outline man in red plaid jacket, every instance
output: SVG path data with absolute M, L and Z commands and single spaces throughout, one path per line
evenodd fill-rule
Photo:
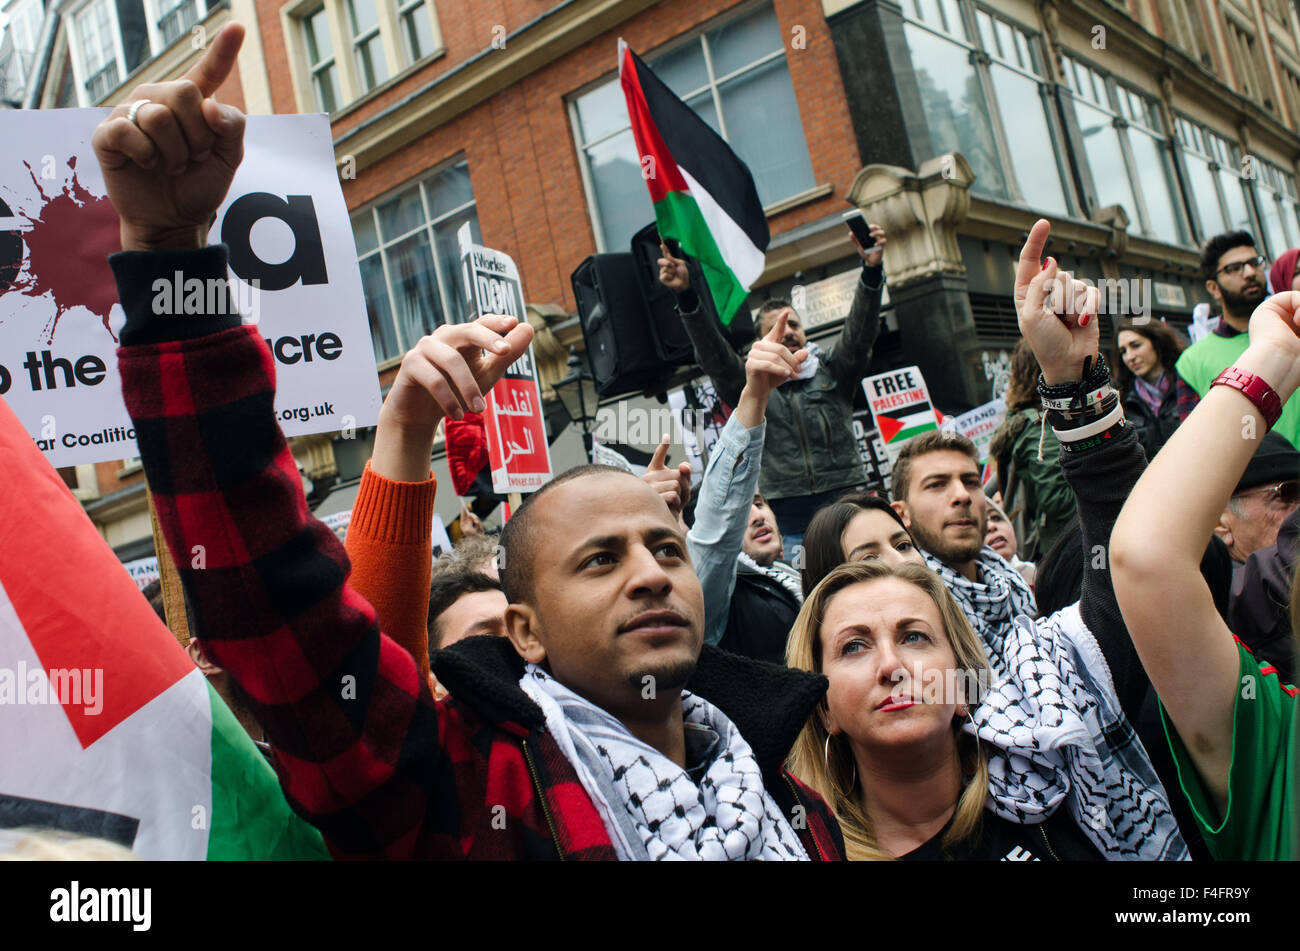
M 594 800 L 582 757 L 562 750 L 550 714 L 523 688 L 525 665 L 566 708 L 609 718 L 594 702 L 627 700 L 627 672 L 598 666 L 640 657 L 664 678 L 627 729 L 682 768 L 709 777 L 730 751 L 692 768 L 675 669 L 694 695 L 725 714 L 720 731 L 735 725 L 762 781 L 741 791 L 760 796 L 757 820 L 797 834 L 779 837 L 786 854 L 837 860 L 844 851 L 838 825 L 822 799 L 783 770 L 784 755 L 825 692 L 825 678 L 731 657 L 702 644 L 702 595 L 667 510 L 640 480 L 599 472 L 555 487 L 555 506 L 584 486 L 627 499 L 618 518 L 594 517 L 631 555 L 620 560 L 602 553 L 582 561 L 582 591 L 611 590 L 602 580 L 635 571 L 657 578 L 649 595 L 628 580 L 611 602 L 565 606 L 570 617 L 591 621 L 557 633 L 539 621 L 548 610 L 531 589 L 543 587 L 532 564 L 511 582 L 530 590 L 511 610 L 511 638 L 472 638 L 439 655 L 434 670 L 453 696 L 437 705 L 411 654 L 378 631 L 372 607 L 347 585 L 348 561 L 333 532 L 309 515 L 293 457 L 275 420 L 273 359 L 255 327 L 242 327 L 237 313 L 161 318 L 150 312 L 156 281 L 224 279 L 228 274 L 225 247 L 206 247 L 206 232 L 242 157 L 243 115 L 211 98 L 232 67 L 244 30 L 229 24 L 184 80 L 140 87 L 97 128 L 93 140 L 121 226 L 123 253 L 110 258 L 125 314 L 119 356 L 124 392 L 163 532 L 178 564 L 206 651 L 241 685 L 275 749 L 277 768 L 288 802 L 319 829 L 338 858 L 612 859 L 629 854 L 626 822 L 608 816 L 611 799 Z M 487 317 L 473 324 L 443 328 L 429 369 L 428 392 L 451 415 L 472 406 L 528 344 L 532 331 L 510 318 Z M 550 534 L 518 529 L 515 555 L 541 564 Z M 597 698 L 568 693 L 562 669 Z M 601 622 L 633 618 L 609 632 Z M 185 557 L 202 545 L 202 562 Z

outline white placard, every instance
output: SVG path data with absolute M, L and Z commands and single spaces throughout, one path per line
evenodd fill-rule
M 119 249 L 118 223 L 89 140 L 108 109 L 0 111 L 0 391 L 53 465 L 61 467 L 136 456 L 134 432 L 122 400 L 115 350 L 124 318 L 106 256 Z M 322 115 L 248 116 L 244 158 L 211 232 L 211 241 L 230 245 L 230 292 L 246 323 L 256 322 L 273 347 L 277 383 L 276 410 L 282 429 L 291 436 L 369 426 L 377 421 L 380 393 L 352 229 L 336 171 L 328 118 Z M 181 321 L 224 289 L 170 283 L 154 288 L 153 309 Z

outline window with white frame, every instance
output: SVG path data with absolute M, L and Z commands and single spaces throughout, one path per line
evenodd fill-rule
M 1255 179 L 1256 197 L 1260 211 L 1263 236 L 1267 245 L 1266 253 L 1275 259 L 1287 249 L 1300 246 L 1300 205 L 1297 201 L 1297 186 L 1293 175 L 1267 160 L 1255 158 L 1257 175 Z
M 1221 136 L 1183 116 L 1176 116 L 1177 137 L 1186 174 L 1188 197 L 1198 217 L 1197 243 L 1202 243 L 1212 236 L 1232 230 L 1257 231 L 1247 203 L 1237 147 Z
M 1060 141 L 1057 118 L 1048 98 L 1041 52 L 1034 33 L 976 4 L 957 0 L 903 0 L 904 31 L 934 155 L 959 150 L 971 165 L 976 191 L 1062 215 L 1071 211 L 1066 173 L 1053 143 Z M 1005 123 L 1015 123 L 1014 148 Z
M 338 72 L 329 27 L 327 9 L 323 6 L 301 19 L 311 78 L 311 83 L 316 106 L 326 113 L 335 112 L 341 103 L 338 80 Z
M 65 20 L 77 91 L 77 104 L 96 106 L 121 85 L 143 64 L 162 51 L 166 44 L 158 30 L 159 2 L 172 3 L 176 0 L 92 0 L 70 8 Z M 207 12 L 206 0 L 188 0 L 196 16 Z
M 164 46 L 168 46 L 187 33 L 206 13 L 206 3 L 202 0 L 157 0 L 159 15 L 157 22 L 157 28 Z
M 784 36 L 771 3 L 765 3 L 647 59 L 655 74 L 727 141 L 752 172 L 760 200 L 768 206 L 808 191 L 816 185 L 785 55 Z M 636 231 L 655 220 L 617 76 L 571 99 L 571 115 L 598 246 L 603 250 L 625 250 Z
M 11 11 L 8 27 L 15 53 L 10 67 L 11 75 L 6 76 L 4 95 L 13 101 L 24 89 L 33 65 L 43 13 L 40 0 L 26 0 Z
M 456 232 L 468 221 L 475 244 L 481 242 L 474 195 L 466 161 L 459 161 L 351 216 L 376 359 L 381 362 L 400 355 L 441 324 L 466 320 L 468 312 Z
M 109 0 L 95 0 L 78 12 L 75 19 L 83 85 L 89 102 L 97 103 L 120 84 L 122 77 L 118 60 L 115 18 Z
M 406 0 L 400 3 L 398 13 L 405 52 L 408 57 L 408 63 L 413 63 L 435 52 L 437 46 L 427 0 Z
M 389 76 L 380 34 L 379 15 L 375 0 L 345 0 L 347 10 L 354 60 L 361 94 L 366 92 L 385 81 Z
M 1130 232 L 1172 244 L 1184 244 L 1188 237 L 1180 209 L 1181 201 L 1172 168 L 1168 141 L 1155 99 L 1115 81 L 1073 57 L 1064 56 L 1062 63 L 1071 103 L 1083 147 L 1080 159 L 1086 162 L 1091 175 L 1097 208 L 1120 204 L 1127 212 Z

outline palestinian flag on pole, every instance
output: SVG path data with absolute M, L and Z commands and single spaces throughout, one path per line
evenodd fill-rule
M 620 38 L 619 45 L 620 77 L 644 178 L 649 189 L 661 238 L 677 240 L 684 252 L 699 261 L 722 323 L 728 326 L 764 269 L 764 256 L 771 236 L 750 170 L 719 134 L 669 89 Z
M 117 841 L 144 859 L 328 859 L 320 834 L 289 809 L 272 768 L 154 612 L 63 482 L 4 401 L 0 399 L 0 466 L 6 489 L 0 496 L 0 773 L 0 830 L 30 826 Z

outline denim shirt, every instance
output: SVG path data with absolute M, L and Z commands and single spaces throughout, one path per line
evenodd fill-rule
M 717 644 L 725 632 L 731 599 L 735 588 L 738 560 L 757 487 L 766 423 L 747 430 L 733 414 L 728 420 L 715 444 L 699 490 L 694 523 L 687 536 L 688 550 L 703 591 L 705 610 L 705 643 Z

